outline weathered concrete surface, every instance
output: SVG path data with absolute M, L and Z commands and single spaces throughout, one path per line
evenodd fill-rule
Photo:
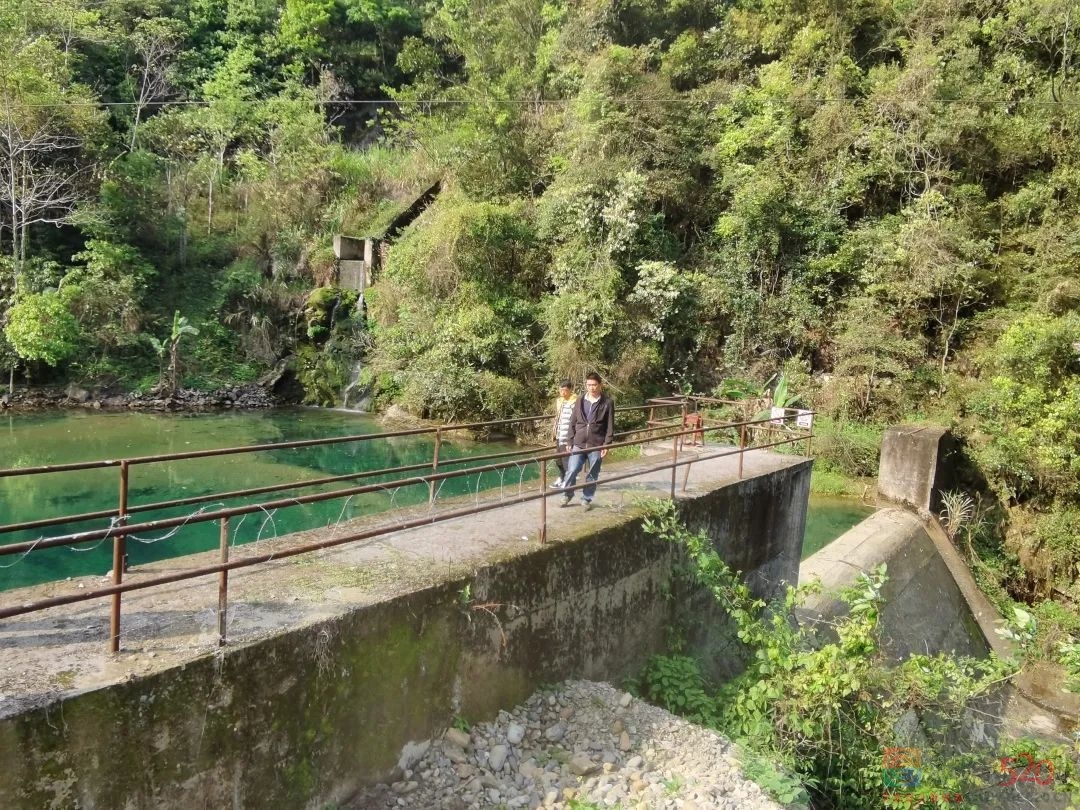
M 896 662 L 915 654 L 948 652 L 982 658 L 991 651 L 1006 659 L 1014 654 L 1013 646 L 995 631 L 1005 625 L 999 613 L 977 586 L 968 567 L 936 520 L 924 521 L 911 513 L 896 509 L 882 509 L 800 564 L 800 582 L 819 580 L 831 590 L 852 584 L 860 572 L 868 572 L 883 562 L 887 564 L 886 604 L 881 616 L 883 652 Z M 983 750 L 987 762 L 994 761 L 998 738 L 1016 739 L 1030 737 L 1068 743 L 1080 712 L 1080 699 L 1061 690 L 1061 669 L 1037 666 L 1025 669 L 1016 680 L 980 698 L 952 735 L 953 744 L 961 751 Z M 1062 809 L 1069 803 L 1039 786 L 1020 786 L 1015 792 L 991 791 L 977 799 L 979 806 L 995 810 L 1021 806 Z M 834 617 L 847 608 L 832 598 L 821 596 L 810 599 L 799 613 L 801 621 L 815 622 Z
M 991 623 L 996 614 L 972 582 L 969 589 L 961 588 L 919 517 L 898 509 L 882 509 L 803 562 L 800 567 L 800 582 L 819 581 L 831 591 L 853 583 L 860 572 L 869 572 L 882 563 L 887 565 L 888 581 L 883 592 L 886 602 L 881 618 L 882 648 L 889 657 L 900 660 L 913 653 L 930 654 L 946 652 L 982 657 L 1000 641 L 989 624 L 984 628 L 976 618 L 976 611 L 984 621 Z M 807 621 L 836 616 L 843 608 L 841 603 L 824 594 L 809 599 L 799 615 Z M 970 602 L 976 593 L 983 601 L 976 605 Z
M 333 237 L 333 249 L 336 258 L 340 260 L 362 260 L 366 257 L 364 255 L 365 239 L 338 234 Z
M 939 493 L 949 488 L 948 466 L 944 463 L 956 445 L 947 428 L 927 426 L 895 426 L 887 429 L 883 437 L 879 466 L 878 490 L 882 497 L 891 501 L 912 506 L 923 516 L 934 513 L 938 507 Z
M 363 294 L 366 290 L 369 272 L 367 263 L 361 260 L 339 260 L 338 265 L 338 283 L 340 287 L 357 291 Z
M 365 781 L 383 779 L 404 763 L 409 741 L 428 739 L 450 724 L 455 715 L 476 719 L 521 701 L 541 683 L 572 677 L 619 680 L 665 646 L 667 628 L 681 621 L 698 601 L 671 599 L 675 549 L 642 533 L 639 500 L 666 492 L 671 473 L 660 471 L 628 483 L 602 483 L 595 511 L 549 509 L 549 544 L 537 544 L 538 503 L 528 503 L 236 573 L 230 578 L 229 646 L 216 648 L 216 579 L 141 592 L 125 596 L 123 650 L 115 657 L 105 653 L 107 604 L 102 600 L 4 622 L 0 639 L 0 808 L 301 808 L 342 802 Z M 734 457 L 697 462 L 681 505 L 691 523 L 709 530 L 722 555 L 744 571 L 762 595 L 796 577 L 811 462 L 755 451 L 746 457 L 744 481 L 736 481 Z M 1 602 L 95 585 L 89 578 L 0 595 Z M 690 634 L 711 650 L 724 643 L 707 620 Z M 132 578 L 205 561 L 188 558 L 132 572 Z M 356 532 L 352 523 L 326 531 Z

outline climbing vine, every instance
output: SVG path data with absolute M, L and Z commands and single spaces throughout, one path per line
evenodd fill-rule
M 887 576 L 885 565 L 859 575 L 854 585 L 835 594 L 847 608 L 845 615 L 815 623 L 797 621 L 795 610 L 818 586 L 789 587 L 771 602 L 755 597 L 737 574 L 722 561 L 704 534 L 691 532 L 679 521 L 673 504 L 666 502 L 653 506 L 644 524 L 649 533 L 682 546 L 689 560 L 692 576 L 716 598 L 732 621 L 747 654 L 744 673 L 717 687 L 708 684 L 697 661 L 684 655 L 655 657 L 646 666 L 637 683 L 643 695 L 672 711 L 719 730 L 743 746 L 753 759 L 769 759 L 795 778 L 801 790 L 774 778 L 774 795 L 789 802 L 802 792 L 820 807 L 867 808 L 925 806 L 975 807 L 975 793 L 998 781 L 992 771 L 994 752 L 970 753 L 948 733 L 959 727 L 977 699 L 1008 678 L 1017 664 L 992 655 L 986 660 L 944 655 L 914 655 L 894 665 L 880 656 L 880 619 Z M 920 750 L 919 778 L 891 784 L 888 752 L 899 748 Z

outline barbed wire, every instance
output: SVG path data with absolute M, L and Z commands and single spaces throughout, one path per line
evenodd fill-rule
M 184 522 L 179 525 L 174 527 L 163 535 L 155 538 L 145 537 L 141 537 L 134 534 L 127 534 L 126 537 L 145 545 L 151 545 L 166 540 L 170 539 L 176 535 L 192 520 L 212 508 L 224 508 L 224 503 L 221 502 L 213 504 L 205 504 L 186 516 Z M 113 521 L 114 525 L 118 519 L 114 518 Z M 105 538 L 101 538 L 103 543 Z
M 10 563 L 0 564 L 0 569 L 6 569 L 11 568 L 25 559 L 30 552 L 34 550 L 37 546 L 39 544 L 47 538 L 43 535 L 38 537 L 33 543 L 33 544 L 15 557 Z
M 406 503 L 404 493 L 411 488 L 423 489 L 423 511 L 436 516 L 449 501 L 463 497 L 476 508 L 492 501 L 510 501 L 525 494 L 530 480 L 539 484 L 539 464 L 548 464 L 527 456 L 496 470 L 461 471 L 462 475 L 449 478 L 420 476 L 407 482 L 390 481 L 376 484 L 376 489 L 368 493 L 350 493 L 342 502 L 335 518 L 331 516 L 323 525 L 292 526 L 283 534 L 277 518 L 282 505 L 269 509 L 260 504 L 252 504 L 253 511 L 242 514 L 229 525 L 227 542 L 230 547 L 259 549 L 267 542 L 300 532 L 341 527 L 357 521 L 381 518 L 379 537 L 406 528 L 416 514 L 414 508 L 422 505 L 421 497 L 411 498 L 415 503 Z M 159 535 L 126 534 L 125 536 L 144 546 L 152 546 L 176 539 L 185 530 L 205 521 L 198 520 L 207 512 L 226 507 L 224 501 L 204 503 L 184 514 L 181 522 Z M 119 517 L 113 516 L 102 536 L 88 545 L 57 546 L 82 554 L 95 551 L 116 537 L 124 522 Z M 10 562 L 0 563 L 0 570 L 11 569 L 26 561 L 29 554 L 51 536 L 41 535 Z M 262 517 L 252 539 L 243 540 L 243 529 L 249 515 L 261 513 Z M 359 515 L 353 513 L 359 494 L 385 497 L 385 502 L 381 507 L 373 501 L 365 504 Z M 208 541 L 196 550 L 181 550 L 157 559 L 168 559 L 211 551 L 213 546 Z M 452 481 L 463 481 L 454 494 L 446 494 Z M 497 481 L 485 484 L 487 473 L 496 473 Z M 311 505 L 294 499 L 294 505 L 302 507 Z M 449 508 L 461 508 L 460 502 Z M 536 471 L 536 477 L 529 476 L 532 470 Z

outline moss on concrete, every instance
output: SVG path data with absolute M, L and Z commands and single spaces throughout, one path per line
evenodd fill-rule
M 573 677 L 619 680 L 664 648 L 681 599 L 672 597 L 673 547 L 644 533 L 637 510 L 597 510 L 575 522 L 567 538 L 541 546 L 532 541 L 505 547 L 468 577 L 425 587 L 148 676 L 82 695 L 0 722 L 0 807 L 11 810 L 85 806 L 185 810 L 191 807 L 301 808 L 346 797 L 365 781 L 384 780 L 394 772 L 404 745 L 434 737 L 458 715 L 477 721 L 521 700 L 539 685 Z M 706 494 L 686 514 L 709 532 L 723 553 L 736 554 L 745 572 L 763 571 L 774 584 L 787 561 L 797 566 L 802 518 L 783 519 L 775 511 L 804 508 L 808 466 L 774 473 L 768 486 L 748 481 Z M 342 569 L 304 598 L 316 602 L 328 587 L 366 587 L 367 576 Z M 269 590 L 267 609 L 285 609 Z M 430 576 L 425 566 L 413 566 L 411 574 Z

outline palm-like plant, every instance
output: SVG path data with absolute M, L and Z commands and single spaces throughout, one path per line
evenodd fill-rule
M 162 381 L 169 395 L 173 393 L 179 388 L 180 357 L 179 344 L 184 335 L 198 335 L 198 329 L 194 327 L 186 316 L 181 316 L 180 311 L 176 309 L 168 337 L 163 341 L 149 335 L 145 336 L 162 360 L 168 353 L 169 360 L 167 368 L 163 370 Z

